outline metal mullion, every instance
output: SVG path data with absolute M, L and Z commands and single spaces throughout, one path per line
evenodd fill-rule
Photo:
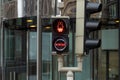
M 106 80 L 109 80 L 109 54 L 110 54 L 108 50 L 106 52 Z
M 42 6 L 43 2 L 43 0 L 37 0 L 37 80 L 42 80 L 42 33 L 41 20 L 43 14 L 41 13 L 43 13 L 42 10 L 43 12 L 42 8 L 43 4 Z
M 119 33 L 118 38 L 119 39 L 118 42 L 119 40 L 118 44 L 119 42 L 118 49 L 119 61 L 119 69 L 118 67 L 119 73 L 119 80 L 120 80 L 120 23 L 118 23 L 118 24 L 119 29 L 118 27 L 119 31 L 118 35 Z M 120 4 L 119 6 L 120 2 L 119 0 L 117 0 L 117 17 L 119 21 L 120 19 Z
M 27 51 L 27 52 L 26 56 L 27 54 L 26 59 L 27 59 L 26 62 L 27 60 L 26 67 L 27 65 L 26 70 L 27 78 L 26 76 L 27 80 L 29 80 L 29 45 L 30 47 L 29 43 L 30 45 L 29 41 L 30 37 L 29 39 L 30 33 L 31 32 L 27 31 L 27 49 L 26 47 Z
M 2 75 L 2 80 L 5 80 L 5 63 L 6 65 L 4 58 L 5 60 L 4 56 L 5 58 L 4 53 L 4 40 L 5 42 L 4 37 L 4 29 L 3 24 L 3 20 L 2 18 L 1 27 L 1 63 Z

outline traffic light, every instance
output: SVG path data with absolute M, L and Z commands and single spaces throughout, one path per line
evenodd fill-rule
M 90 33 L 95 31 L 100 30 L 101 26 L 101 22 L 99 18 L 99 20 L 91 20 L 90 17 L 91 14 L 99 12 L 102 10 L 102 4 L 101 3 L 97 3 L 93 2 L 85 1 L 85 20 L 84 35 L 84 51 L 87 52 L 91 49 L 97 48 L 100 47 L 101 43 L 101 40 L 99 39 L 91 39 L 90 37 Z
M 52 51 L 58 54 L 63 54 L 68 52 L 69 50 L 69 37 L 68 39 L 69 31 L 69 17 L 65 16 L 67 17 L 56 17 L 52 18 Z

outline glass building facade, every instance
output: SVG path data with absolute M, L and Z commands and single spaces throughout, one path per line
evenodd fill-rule
M 102 14 L 102 18 L 103 24 L 102 29 L 99 35 L 100 35 L 102 40 L 102 44 L 100 49 L 94 52 L 96 53 L 91 56 L 95 58 L 93 58 L 94 64 L 94 76 L 93 74 L 94 80 L 118 80 L 120 79 L 120 75 L 119 72 L 120 74 L 119 68 L 120 70 L 120 63 L 119 65 L 120 60 L 119 49 L 120 44 L 119 46 L 120 41 L 119 34 L 119 22 L 116 21 L 120 21 L 118 19 L 118 11 L 119 9 L 118 4 L 118 0 L 102 0 L 103 8 Z M 99 52 L 99 54 L 95 54 L 98 52 Z
M 36 19 L 37 11 L 37 0 L 0 0 L 0 20 L 1 24 L 0 31 L 0 80 L 37 80 L 37 32 L 36 28 L 37 27 L 33 28 L 29 26 L 32 25 L 36 26 L 37 22 L 37 17 Z M 103 4 L 102 17 L 102 30 L 93 34 L 94 37 L 98 37 L 102 39 L 102 44 L 100 48 L 98 49 L 92 50 L 89 55 L 83 57 L 83 68 L 82 72 L 75 72 L 74 75 L 74 80 L 119 80 L 120 78 L 120 60 L 119 41 L 120 43 L 119 36 L 119 23 L 115 22 L 118 20 L 118 9 L 117 0 L 101 0 L 102 4 Z M 41 74 L 42 80 L 66 80 L 66 72 L 59 72 L 58 69 L 57 56 L 53 56 L 51 51 L 51 37 L 52 39 L 51 29 L 47 29 L 43 27 L 42 30 L 42 50 L 40 62 L 41 64 Z M 69 36 L 69 44 L 70 42 L 69 49 L 69 55 L 65 56 L 65 66 L 76 66 L 75 48 L 74 43 L 75 45 L 74 37 L 75 39 L 75 32 L 73 31 L 75 24 L 74 20 L 72 18 L 71 20 L 71 27 Z M 59 10 L 56 8 L 57 4 L 56 6 L 57 1 L 55 0 L 42 0 L 42 10 L 43 8 L 42 15 L 48 17 L 54 15 L 59 14 Z M 77 16 L 75 14 L 75 12 L 72 14 L 67 13 L 63 11 L 62 15 L 67 15 L 71 17 Z M 50 20 L 46 19 L 42 21 L 47 23 L 44 24 L 49 24 Z M 67 6 L 76 6 L 76 2 L 73 0 L 73 4 Z M 30 19 L 34 21 L 32 23 L 28 23 L 27 20 L 31 20 Z M 90 0 L 93 1 L 100 2 L 100 0 Z M 73 8 L 72 11 L 76 11 Z
M 1 32 L 1 58 L 0 76 L 1 80 L 37 80 L 37 32 L 36 27 L 34 28 L 30 28 L 31 24 L 32 25 L 36 26 L 37 22 L 36 20 L 37 10 L 37 0 L 13 0 L 7 1 L 9 0 L 2 0 L 1 3 L 1 16 L 1 25 L 2 23 Z M 66 73 L 60 72 L 58 72 L 57 56 L 53 56 L 51 52 L 51 40 L 52 36 L 51 33 L 51 29 L 48 29 L 48 30 L 43 27 L 42 38 L 42 53 L 40 53 L 42 57 L 39 62 L 41 63 L 41 74 L 42 80 L 66 80 Z M 43 9 L 42 14 L 45 14 L 42 16 L 51 16 L 59 13 L 58 9 L 55 8 L 57 3 L 56 0 L 43 0 Z M 74 44 L 74 33 L 71 29 L 70 34 L 70 36 L 69 40 L 70 44 L 69 50 L 70 49 L 69 55 L 65 57 L 65 66 L 76 66 L 74 52 L 73 48 L 75 47 L 71 46 Z M 83 64 L 85 71 L 84 69 L 83 74 L 79 73 L 75 73 L 76 79 L 76 80 L 81 79 L 89 79 L 90 77 L 90 58 L 88 57 L 86 58 L 85 59 Z M 44 19 L 46 20 L 42 22 L 46 22 L 45 24 L 49 23 L 49 19 Z M 33 20 L 33 22 L 31 23 L 27 22 L 27 20 Z M 87 76 L 81 77 L 85 74 L 87 74 Z M 76 24 L 73 22 L 71 22 L 75 24 L 72 25 L 75 25 Z

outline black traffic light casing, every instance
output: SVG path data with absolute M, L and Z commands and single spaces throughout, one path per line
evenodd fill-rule
M 54 52 L 58 54 L 63 54 L 68 52 L 69 50 L 69 37 L 68 39 L 69 31 L 69 17 L 55 17 L 53 18 L 52 19 L 52 23 L 51 21 L 52 25 L 51 23 L 52 29 L 52 52 Z
M 99 39 L 94 39 L 90 38 L 90 33 L 101 29 L 101 21 L 100 20 L 96 20 L 95 22 L 95 20 L 91 20 L 90 17 L 91 14 L 99 12 L 102 10 L 102 4 L 101 3 L 97 3 L 93 2 L 85 1 L 85 20 L 84 35 L 84 52 L 88 52 L 90 49 L 94 49 L 100 47 L 101 43 L 101 40 Z

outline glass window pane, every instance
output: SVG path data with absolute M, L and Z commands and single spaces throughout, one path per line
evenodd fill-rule
M 45 80 L 51 80 L 52 78 L 52 60 L 51 47 L 51 33 L 43 33 L 42 36 L 42 79 Z
M 31 60 L 36 61 L 37 59 L 37 32 L 30 32 L 30 35 L 29 42 L 30 40 L 29 45 L 29 60 Z
M 119 58 L 118 51 L 111 51 L 109 55 L 110 55 L 109 58 L 110 56 L 109 61 L 110 61 L 109 66 L 109 77 L 110 79 L 119 80 L 118 78 L 119 76 L 119 64 L 118 66 L 119 62 Z

